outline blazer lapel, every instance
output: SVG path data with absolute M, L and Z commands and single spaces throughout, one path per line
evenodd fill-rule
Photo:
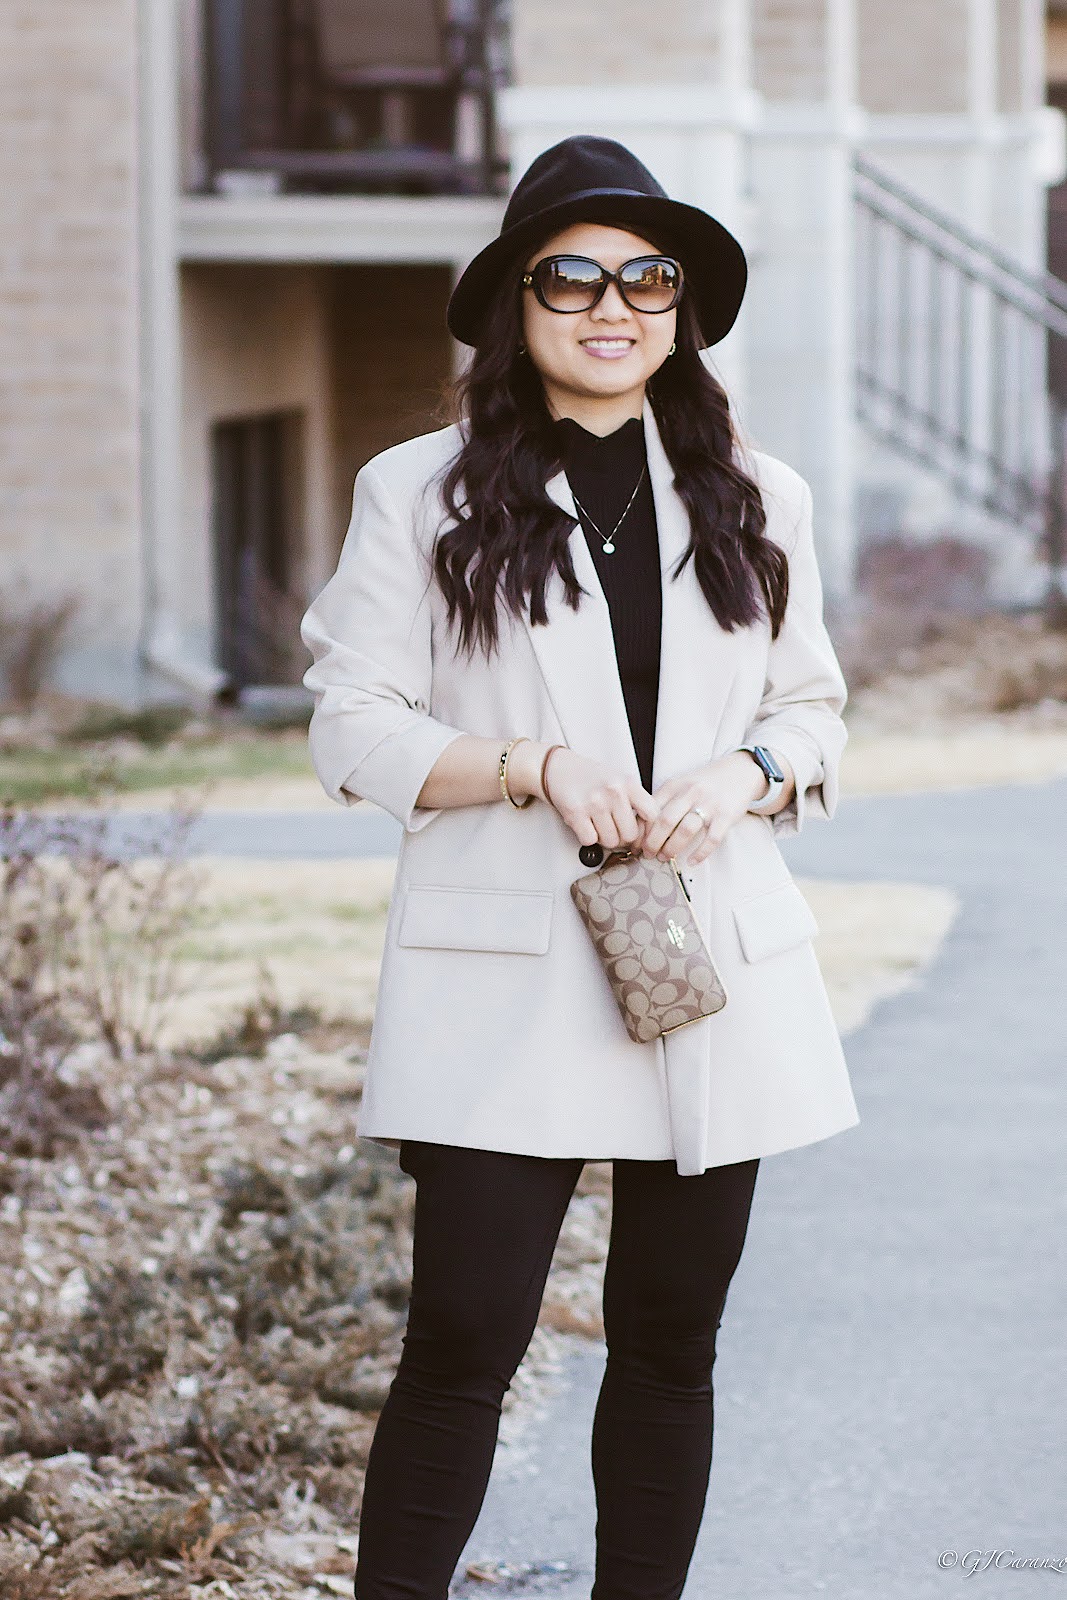
M 640 771 L 626 709 L 608 604 L 580 522 L 565 472 L 560 472 L 545 485 L 549 496 L 576 521 L 568 542 L 575 572 L 585 591 L 576 612 L 566 604 L 561 578 L 555 572 L 546 588 L 547 625 L 535 626 L 524 609 L 523 618 L 551 700 L 569 747 L 640 779 Z M 642 414 L 659 541 L 662 605 L 657 721 L 652 786 L 713 753 L 694 747 L 693 695 L 706 695 L 709 712 L 718 696 L 723 705 L 734 673 L 724 671 L 728 663 L 727 636 L 718 627 L 696 579 L 691 559 L 678 581 L 671 578 L 691 536 L 687 510 L 673 486 L 673 472 L 647 399 Z
M 580 523 L 565 472 L 560 472 L 546 484 L 547 493 L 576 522 L 568 542 L 575 573 L 584 590 L 577 612 L 567 605 L 561 578 L 555 571 L 546 587 L 547 625 L 534 626 L 526 608 L 522 614 L 551 700 L 569 747 L 639 778 L 639 765 L 628 721 L 608 604 Z

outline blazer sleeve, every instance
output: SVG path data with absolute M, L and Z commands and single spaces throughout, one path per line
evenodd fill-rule
M 394 816 L 409 833 L 426 826 L 440 811 L 415 804 L 422 785 L 443 750 L 464 731 L 429 716 L 432 678 L 431 624 L 426 577 L 410 519 L 403 518 L 372 462 L 361 469 L 355 480 L 352 515 L 335 572 L 303 616 L 299 634 L 314 660 L 302 679 L 316 699 L 309 727 L 310 759 L 328 796 L 346 806 L 365 798 Z
M 848 736 L 841 714 L 847 699 L 847 686 L 823 619 L 823 591 L 814 547 L 812 493 L 804 481 L 800 523 L 789 557 L 789 592 L 782 629 L 770 645 L 764 695 L 741 743 L 760 743 L 784 756 L 793 768 L 797 792 L 789 805 L 769 818 L 776 835 L 798 834 L 808 813 L 830 819 L 836 811 L 839 795 L 839 766 Z

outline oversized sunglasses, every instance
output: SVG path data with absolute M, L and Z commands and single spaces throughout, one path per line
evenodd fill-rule
M 612 273 L 593 259 L 574 255 L 556 255 L 543 258 L 521 280 L 524 288 L 531 288 L 540 304 L 550 311 L 567 314 L 589 310 L 601 300 L 610 283 L 614 283 L 625 303 L 634 311 L 658 314 L 668 311 L 677 304 L 683 285 L 682 267 L 677 260 L 665 255 L 640 256 L 624 263 Z

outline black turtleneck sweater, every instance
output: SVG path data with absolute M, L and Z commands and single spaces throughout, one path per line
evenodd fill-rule
M 573 493 L 588 515 L 579 518 L 609 607 L 624 698 L 643 785 L 651 792 L 660 660 L 661 606 L 660 562 L 654 501 L 647 471 L 632 505 L 611 541 L 616 549 L 607 555 L 602 548 L 623 513 L 646 462 L 643 420 L 633 417 L 606 438 L 592 434 L 572 419 L 562 418 L 555 424 L 561 443 L 565 471 Z M 603 536 L 594 532 L 590 517 Z

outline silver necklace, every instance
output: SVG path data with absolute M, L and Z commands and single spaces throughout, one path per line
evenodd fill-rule
M 614 553 L 615 549 L 614 538 L 633 504 L 644 479 L 648 467 L 646 462 L 638 479 L 637 483 L 625 509 L 606 540 L 602 532 L 582 504 L 572 489 L 572 496 L 577 507 L 591 525 L 594 531 L 602 541 L 604 554 Z

